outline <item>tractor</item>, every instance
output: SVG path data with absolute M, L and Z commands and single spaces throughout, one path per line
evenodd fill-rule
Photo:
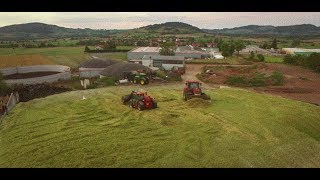
M 210 96 L 206 95 L 208 94 L 203 93 L 200 87 L 201 85 L 201 83 L 197 81 L 186 81 L 186 87 L 184 88 L 183 95 L 183 99 L 186 101 L 192 98 L 201 98 L 207 100 L 211 100 Z
M 121 98 L 122 103 L 125 105 L 129 105 L 129 107 L 138 109 L 140 111 L 147 109 L 153 109 L 157 108 L 157 103 L 154 98 L 151 97 L 147 95 L 147 92 L 139 92 L 133 91 L 128 95 L 126 95 Z
M 145 73 L 141 73 L 136 71 L 130 71 L 128 72 L 124 72 L 123 75 L 123 79 L 121 79 L 117 81 L 116 80 L 116 85 L 118 85 L 124 83 L 129 83 L 129 82 L 137 84 L 138 83 L 142 85 L 150 84 L 149 83 L 149 79 Z

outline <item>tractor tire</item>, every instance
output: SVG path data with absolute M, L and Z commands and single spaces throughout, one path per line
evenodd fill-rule
M 125 98 L 127 97 L 123 96 L 121 99 L 121 101 L 124 105 L 125 103 Z
M 116 86 L 120 85 L 120 83 L 121 82 L 117 81 L 115 83 Z
M 126 96 L 122 96 L 121 101 L 124 105 L 125 104 L 129 101 L 130 101 L 130 95 L 124 95 Z
M 155 101 L 153 101 L 153 109 L 157 108 L 158 106 L 157 107 L 157 102 Z
M 131 108 L 135 108 L 133 106 L 133 104 L 130 100 L 129 105 L 129 107 Z
M 183 100 L 186 101 L 188 100 L 188 95 L 184 93 L 183 96 Z
M 145 80 L 141 79 L 143 80 L 140 80 L 140 84 L 143 85 L 147 84 L 146 83 Z
M 138 109 L 139 111 L 143 111 L 144 110 L 144 106 L 143 102 L 140 101 L 138 104 Z

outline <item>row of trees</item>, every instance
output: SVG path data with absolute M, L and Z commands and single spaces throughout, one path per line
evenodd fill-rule
M 313 53 L 308 56 L 302 55 L 286 55 L 284 58 L 284 63 L 289 64 L 297 65 L 302 66 L 315 70 L 316 72 L 320 72 L 320 60 L 319 62 L 320 57 L 320 53 Z

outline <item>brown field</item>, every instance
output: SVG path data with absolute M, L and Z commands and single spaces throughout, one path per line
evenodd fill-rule
M 282 72 L 284 75 L 284 84 L 281 86 L 250 87 L 244 87 L 244 88 L 259 92 L 267 93 L 284 97 L 320 105 L 320 74 L 307 69 L 301 67 L 275 63 L 267 63 L 269 64 L 261 63 L 257 63 L 257 68 L 251 70 L 269 75 L 274 71 Z M 242 75 L 246 76 L 251 74 L 247 71 L 244 70 L 249 69 L 254 66 L 242 67 L 234 67 L 228 68 L 215 66 L 213 68 L 215 75 L 207 75 L 205 78 L 206 83 L 210 85 L 220 85 L 224 84 L 228 76 L 233 75 Z
M 0 56 L 0 68 L 12 67 L 21 66 L 40 65 L 46 65 L 55 64 L 46 57 L 42 55 L 19 55 L 13 56 L 8 55 L 4 56 Z

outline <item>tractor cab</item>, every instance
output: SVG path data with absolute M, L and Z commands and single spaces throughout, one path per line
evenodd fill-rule
M 197 97 L 197 98 L 208 99 L 208 100 L 211 99 L 209 96 L 202 92 L 201 87 L 201 83 L 198 81 L 186 81 L 186 87 L 184 88 L 183 95 L 183 99 L 186 100 Z
M 197 95 L 201 95 L 202 91 L 201 93 L 201 87 L 200 89 L 201 83 L 197 81 L 188 81 L 187 80 L 186 85 L 185 91 L 186 91 L 190 94 Z

